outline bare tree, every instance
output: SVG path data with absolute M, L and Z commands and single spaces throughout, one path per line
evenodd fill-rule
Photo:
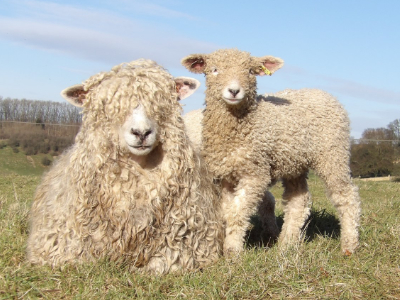
M 395 119 L 395 120 L 389 123 L 388 126 L 389 130 L 391 130 L 392 131 L 395 138 L 398 142 L 400 139 L 400 119 Z

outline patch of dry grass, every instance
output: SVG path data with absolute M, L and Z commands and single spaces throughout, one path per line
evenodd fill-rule
M 28 233 L 27 217 L 34 190 L 40 179 L 38 176 L 1 175 L 0 180 L 0 299 L 167 299 L 171 298 L 184 299 L 400 299 L 400 183 L 387 181 L 383 182 L 373 182 L 357 181 L 363 203 L 363 213 L 360 231 L 361 237 L 361 248 L 350 257 L 343 256 L 340 251 L 339 238 L 339 225 L 335 210 L 326 198 L 321 181 L 312 175 L 309 181 L 311 192 L 314 200 L 310 222 L 306 236 L 306 242 L 283 252 L 276 246 L 269 248 L 262 247 L 257 233 L 259 229 L 256 217 L 246 251 L 239 256 L 231 259 L 222 258 L 214 265 L 203 270 L 182 275 L 170 275 L 159 277 L 130 273 L 125 266 L 117 265 L 104 260 L 94 264 L 86 264 L 55 269 L 47 267 L 33 267 L 25 264 L 25 245 Z M 283 211 L 279 200 L 283 189 L 278 185 L 272 189 L 277 199 L 277 215 L 281 221 Z

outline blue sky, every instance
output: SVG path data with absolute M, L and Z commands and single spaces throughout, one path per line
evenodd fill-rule
M 333 94 L 349 112 L 353 137 L 358 138 L 366 128 L 386 127 L 388 123 L 400 117 L 400 0 L 372 1 L 368 0 L 306 1 L 285 0 L 275 1 L 216 1 L 152 0 L 146 1 L 124 0 L 69 1 L 63 0 L 0 0 L 0 97 L 61 101 L 60 90 L 81 82 L 97 72 L 110 70 L 113 65 L 141 58 L 152 59 L 163 65 L 175 76 L 192 76 L 202 81 L 202 87 L 191 97 L 183 101 L 185 112 L 202 107 L 204 100 L 204 76 L 190 73 L 180 65 L 181 58 L 193 53 L 209 53 L 220 48 L 236 48 L 250 52 L 254 56 L 274 55 L 283 59 L 286 65 L 271 77 L 264 76 L 258 79 L 258 93 L 274 92 L 287 88 L 321 88 Z

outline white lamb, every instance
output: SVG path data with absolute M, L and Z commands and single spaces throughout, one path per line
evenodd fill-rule
M 165 70 L 150 60 L 140 60 L 116 66 L 109 72 L 102 72 L 91 77 L 82 84 L 63 90 L 62 95 L 74 105 L 83 107 L 83 123 L 73 146 L 63 154 L 44 177 L 36 192 L 30 215 L 30 231 L 27 248 L 27 259 L 34 264 L 60 265 L 70 262 L 93 261 L 103 256 L 116 261 L 123 261 L 131 265 L 132 269 L 161 274 L 178 270 L 187 270 L 199 268 L 216 260 L 222 249 L 222 230 L 218 209 L 218 194 L 212 182 L 212 177 L 206 170 L 190 144 L 185 133 L 178 97 L 185 98 L 197 89 L 199 81 L 189 78 L 174 78 Z
M 223 189 L 222 200 L 223 217 L 226 224 L 226 237 L 223 250 L 228 253 L 242 251 L 245 233 L 249 225 L 249 219 L 258 205 L 265 225 L 273 228 L 275 223 L 271 214 L 262 210 L 273 205 L 272 197 L 266 197 L 260 206 L 260 200 L 270 185 L 281 179 L 284 187 L 284 223 L 279 239 L 280 245 L 287 245 L 300 240 L 303 226 L 310 212 L 310 197 L 307 185 L 308 170 L 313 169 L 325 182 L 330 198 L 338 211 L 341 225 L 341 243 L 342 251 L 347 254 L 352 253 L 358 245 L 358 230 L 360 214 L 360 202 L 357 189 L 352 183 L 349 165 L 349 122 L 347 114 L 340 104 L 330 95 L 320 90 L 286 90 L 271 96 L 256 97 L 256 75 L 270 75 L 283 66 L 282 59 L 270 56 L 252 57 L 249 53 L 233 49 L 216 51 L 210 54 L 195 54 L 184 58 L 181 63 L 192 73 L 204 73 L 206 77 L 206 107 L 203 120 L 201 111 L 193 112 L 185 119 L 187 127 L 194 127 L 187 131 L 196 140 L 195 144 L 204 146 L 202 153 L 213 175 L 222 180 Z M 198 123 L 202 118 L 202 128 Z

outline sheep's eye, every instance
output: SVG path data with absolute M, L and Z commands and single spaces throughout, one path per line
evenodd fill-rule
M 250 69 L 249 72 L 249 74 L 254 75 L 255 73 L 256 72 L 252 69 Z
M 218 72 L 217 68 L 213 68 L 212 67 L 211 72 L 213 75 L 217 75 L 218 73 Z

